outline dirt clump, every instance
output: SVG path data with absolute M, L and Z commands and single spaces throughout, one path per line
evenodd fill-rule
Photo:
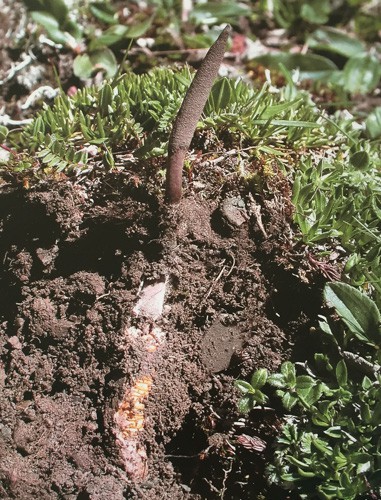
M 85 188 L 72 182 L 40 183 L 28 190 L 8 187 L 0 193 L 0 258 L 3 263 L 0 273 L 0 422 L 0 497 L 12 499 L 51 499 L 194 498 L 242 498 L 256 498 L 252 481 L 264 488 L 263 470 L 266 451 L 252 453 L 238 443 L 240 434 L 252 434 L 270 444 L 278 428 L 275 413 L 258 411 L 244 421 L 236 408 L 238 394 L 232 382 L 262 366 L 274 370 L 291 353 L 293 342 L 307 330 L 310 309 L 301 290 L 296 296 L 292 318 L 279 316 L 275 299 L 295 278 L 295 256 L 283 230 L 290 225 L 290 216 L 273 210 L 273 224 L 267 224 L 267 240 L 251 208 L 252 201 L 245 192 L 235 193 L 233 201 L 221 190 L 217 198 L 206 200 L 199 193 L 187 194 L 177 209 L 163 207 L 160 197 L 127 183 L 123 174 L 114 174 Z M 128 443 L 141 458 L 144 469 L 140 481 L 132 481 L 116 441 L 115 418 L 121 403 L 137 384 L 145 394 L 134 409 L 126 405 L 128 415 L 141 416 L 138 439 Z M 164 313 L 155 321 L 133 312 L 144 285 L 165 281 Z M 263 225 L 271 218 L 271 207 L 263 206 Z M 150 355 L 142 347 L 142 338 L 150 339 Z M 151 381 L 139 382 L 149 367 Z M 147 360 L 158 348 L 156 362 L 149 364 Z

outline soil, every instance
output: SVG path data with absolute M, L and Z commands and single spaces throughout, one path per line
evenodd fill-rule
M 28 189 L 10 184 L 0 192 L 1 233 L 0 312 L 0 416 L 0 497 L 6 499 L 88 499 L 285 498 L 281 492 L 268 487 L 263 477 L 265 461 L 280 423 L 274 409 L 255 409 L 246 417 L 238 413 L 234 379 L 246 377 L 262 366 L 274 371 L 284 359 L 313 339 L 310 329 L 320 305 L 319 290 L 300 277 L 303 264 L 291 241 L 289 201 L 275 196 L 253 200 L 246 187 L 221 184 L 217 195 L 207 197 L 190 186 L 179 206 L 165 207 L 160 192 L 133 182 L 131 174 L 117 173 L 83 181 L 40 182 Z M 141 430 L 131 438 L 130 430 L 119 440 L 117 414 L 147 373 L 151 380 L 140 399 Z M 136 308 L 145 286 L 157 283 L 165 293 L 163 312 L 152 315 Z M 142 339 L 161 331 L 162 336 L 147 353 Z M 258 441 L 259 447 L 247 445 L 247 435 Z M 252 204 L 262 209 L 261 225 Z

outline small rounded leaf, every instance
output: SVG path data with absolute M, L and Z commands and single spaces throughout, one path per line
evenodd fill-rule
M 259 389 L 263 387 L 266 383 L 268 377 L 268 373 L 267 369 L 263 368 L 261 368 L 254 373 L 251 379 L 251 384 L 253 388 Z
M 295 367 L 292 362 L 287 361 L 282 364 L 281 368 L 281 372 L 284 376 L 285 381 L 288 387 L 294 387 L 296 382 L 296 372 Z
M 261 404 L 263 404 L 267 402 L 268 400 L 267 396 L 261 391 L 257 389 L 256 389 L 254 394 L 253 395 L 253 400 L 258 403 Z
M 255 392 L 253 390 L 253 388 L 250 383 L 247 382 L 242 380 L 236 380 L 234 383 L 235 387 L 236 387 L 244 394 L 251 393 Z
M 363 151 L 358 151 L 351 156 L 350 161 L 351 165 L 358 170 L 365 170 L 368 168 L 370 161 L 369 155 L 367 152 Z
M 359 54 L 350 58 L 345 65 L 343 71 L 344 85 L 344 89 L 352 93 L 360 93 L 364 94 L 371 91 L 376 88 L 379 82 L 381 74 L 381 68 L 377 57 L 364 53 Z
M 253 407 L 253 399 L 248 396 L 244 396 L 239 400 L 238 404 L 238 408 L 239 412 L 244 413 L 248 413 Z
M 347 368 L 345 363 L 344 360 L 340 360 L 337 364 L 336 369 L 336 376 L 338 383 L 341 387 L 345 387 L 347 385 L 348 377 Z

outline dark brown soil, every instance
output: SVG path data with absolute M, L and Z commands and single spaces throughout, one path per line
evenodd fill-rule
M 80 183 L 40 183 L 29 189 L 5 186 L 0 194 L 0 259 L 2 263 L 0 274 L 0 497 L 6 499 L 108 499 L 137 498 L 151 499 L 222 498 L 229 499 L 282 498 L 281 492 L 268 489 L 262 474 L 279 422 L 274 410 L 256 409 L 245 419 L 236 410 L 238 395 L 232 382 L 263 366 L 273 370 L 299 346 L 311 341 L 309 328 L 320 303 L 320 294 L 299 278 L 300 259 L 291 244 L 289 201 L 279 197 L 251 199 L 245 189 L 221 189 L 207 200 L 202 194 L 188 192 L 179 206 L 171 209 L 162 205 L 162 195 L 149 194 L 142 185 L 135 187 L 126 174 L 110 174 L 97 181 Z M 128 452 L 118 444 L 115 415 L 129 390 L 148 369 L 153 381 L 144 400 L 144 427 Z M 142 285 L 166 280 L 164 313 L 157 321 L 134 313 Z M 152 332 L 159 327 L 166 338 L 151 358 L 130 332 Z M 265 441 L 260 451 L 243 445 L 242 434 Z M 262 208 L 262 224 L 252 204 Z

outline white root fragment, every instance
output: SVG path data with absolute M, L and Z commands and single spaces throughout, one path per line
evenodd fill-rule
M 127 345 L 136 345 L 143 356 L 140 362 L 140 372 L 130 386 L 126 388 L 125 394 L 114 415 L 114 433 L 124 468 L 130 479 L 136 483 L 144 481 L 148 474 L 148 457 L 141 435 L 145 426 L 145 403 L 152 388 L 155 368 L 160 358 L 160 349 L 165 341 L 165 332 L 152 322 L 160 318 L 163 313 L 167 279 L 145 286 L 142 286 L 139 292 L 139 298 L 133 310 L 134 314 L 147 320 L 141 327 L 130 326 L 125 329 Z

